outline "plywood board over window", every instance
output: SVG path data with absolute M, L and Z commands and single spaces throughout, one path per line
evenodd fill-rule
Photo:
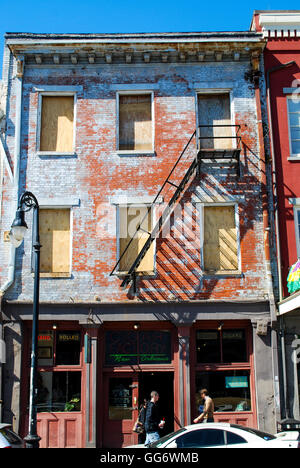
M 205 127 L 200 127 L 200 137 L 207 137 L 199 140 L 201 149 L 232 149 L 232 138 L 220 138 L 223 137 L 228 137 L 232 136 L 230 104 L 230 98 L 228 93 L 224 93 L 222 94 L 198 94 L 198 121 L 200 126 L 202 125 Z
M 209 271 L 229 271 L 238 270 L 238 257 L 237 234 L 237 229 L 235 219 L 235 206 L 204 206 L 204 244 L 203 248 L 204 252 L 204 270 Z
M 124 251 L 128 244 L 133 239 L 128 249 L 121 260 L 119 267 L 119 272 L 127 272 L 132 265 L 145 243 L 149 236 L 145 231 L 151 232 L 152 225 L 151 216 L 151 211 L 147 214 L 148 207 L 123 206 L 125 207 L 119 207 L 119 246 L 120 256 Z M 154 271 L 154 243 L 153 241 L 145 256 L 138 267 L 136 271 L 140 273 L 150 273 Z M 134 235 L 137 228 L 146 215 L 145 221 L 141 224 L 143 231 L 139 231 L 135 237 Z
M 42 97 L 41 111 L 40 138 L 40 151 L 67 152 L 71 152 L 74 150 L 73 145 L 74 119 L 74 96 L 43 96 Z
M 41 273 L 47 273 L 59 276 L 62 274 L 70 274 L 70 209 L 40 209 L 40 242 L 42 246 L 40 260 L 40 269 Z
M 153 148 L 152 127 L 151 94 L 145 94 L 141 95 L 119 95 L 119 150 L 130 150 L 151 151 Z

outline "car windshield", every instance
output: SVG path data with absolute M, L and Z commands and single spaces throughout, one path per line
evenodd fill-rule
M 253 434 L 267 441 L 272 440 L 277 438 L 274 435 L 267 433 L 251 428 L 245 427 L 240 425 L 236 425 L 232 424 L 231 427 L 237 428 L 246 432 L 252 433 Z
M 149 448 L 157 448 L 161 447 L 161 445 L 171 439 L 173 436 L 178 435 L 186 431 L 185 427 L 178 430 L 178 431 L 170 433 L 156 441 L 151 443 L 149 446 Z

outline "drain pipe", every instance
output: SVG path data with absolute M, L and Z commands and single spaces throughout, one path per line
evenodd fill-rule
M 24 57 L 20 55 L 17 59 L 17 71 L 15 79 L 16 81 L 16 104 L 15 131 L 14 154 L 14 167 L 13 190 L 13 201 L 11 209 L 12 213 L 11 219 L 13 220 L 18 205 L 19 191 L 20 166 L 21 146 L 21 127 L 22 105 L 22 90 L 24 66 Z M 6 282 L 0 287 L 0 339 L 2 342 L 3 347 L 5 347 L 4 334 L 2 305 L 4 296 L 7 290 L 13 285 L 15 278 L 15 271 L 16 249 L 11 242 L 10 247 L 8 267 L 8 274 Z M 3 363 L 0 363 L 0 422 L 2 421 L 3 405 L 2 391 L 3 387 L 3 381 L 2 377 L 3 373 Z
M 272 173 L 273 188 L 275 201 L 275 231 L 277 255 L 278 282 L 279 290 L 279 302 L 281 302 L 283 298 L 282 265 L 281 262 L 280 234 L 278 208 L 277 187 L 277 181 L 276 177 L 277 173 L 275 153 L 274 144 L 271 106 L 270 77 L 271 73 L 273 73 L 291 66 L 296 65 L 296 61 L 291 61 L 284 64 L 268 69 L 266 73 L 267 102 L 267 106 L 269 123 L 269 130 L 271 151 Z M 281 356 L 283 380 L 284 418 L 288 418 L 290 414 L 290 410 L 288 396 L 287 373 L 286 364 L 285 341 L 285 330 L 283 317 L 280 317 L 279 324 L 279 332 L 281 348 Z
M 271 266 L 270 243 L 270 231 L 268 211 L 269 199 L 268 201 L 267 178 L 267 163 L 265 153 L 265 148 L 262 115 L 261 104 L 260 77 L 259 68 L 260 70 L 260 61 L 257 53 L 252 57 L 253 78 L 255 93 L 257 113 L 258 134 L 260 154 L 261 166 L 262 201 L 263 221 L 264 247 L 266 274 L 267 289 L 270 307 L 271 331 L 272 373 L 273 371 L 273 390 L 275 397 L 275 414 L 279 416 L 280 410 L 279 385 L 279 381 L 278 377 L 279 373 L 277 334 L 275 327 L 277 320 L 276 307 L 273 288 L 273 284 Z

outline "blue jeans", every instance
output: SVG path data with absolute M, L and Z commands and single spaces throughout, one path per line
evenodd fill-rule
M 146 433 L 146 435 L 145 446 L 160 439 L 160 436 L 158 432 L 152 432 L 150 433 Z

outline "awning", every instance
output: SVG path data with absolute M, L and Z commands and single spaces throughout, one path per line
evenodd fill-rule
M 299 309 L 299 314 L 300 312 L 300 290 L 278 303 L 279 316 L 296 310 L 297 309 Z

